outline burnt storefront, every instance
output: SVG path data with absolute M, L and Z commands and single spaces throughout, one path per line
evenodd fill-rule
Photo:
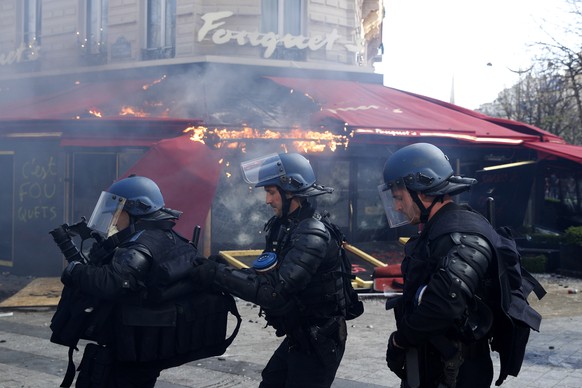
M 62 271 L 63 259 L 47 231 L 65 222 L 72 223 L 89 216 L 100 192 L 118 178 L 133 173 L 150 177 L 160 184 L 168 206 L 184 212 L 178 230 L 188 238 L 195 224 L 203 226 L 202 243 L 204 255 L 226 250 L 261 249 L 264 223 L 273 214 L 264 203 L 264 193 L 245 184 L 240 175 L 239 163 L 262 154 L 293 151 L 307 154 L 321 184 L 335 188 L 333 195 L 316 198 L 318 209 L 330 211 L 332 220 L 342 228 L 350 243 L 386 264 L 400 261 L 398 239 L 417 232 L 412 228 L 388 229 L 377 191 L 385 158 L 402 146 L 419 141 L 437 144 L 448 155 L 457 174 L 476 177 L 483 184 L 458 199 L 484 211 L 486 197 L 496 198 L 496 221 L 524 232 L 530 227 L 560 232 L 569 225 L 580 224 L 582 189 L 578 147 L 565 145 L 561 139 L 539 129 L 500 121 L 448 104 L 382 86 L 373 76 L 333 79 L 324 72 L 310 73 L 311 77 L 279 77 L 244 69 L 219 65 L 205 69 L 185 67 L 150 69 L 147 74 L 124 73 L 98 80 L 81 80 L 72 84 L 60 80 L 0 107 L 0 175 L 6 184 L 2 184 L 2 239 L 0 243 L 0 267 L 13 273 L 40 276 L 57 276 Z

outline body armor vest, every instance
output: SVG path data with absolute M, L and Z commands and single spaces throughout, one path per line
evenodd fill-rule
M 194 290 L 186 288 L 178 295 L 166 296 L 168 292 L 181 283 L 189 283 L 189 276 L 197 251 L 186 239 L 169 229 L 151 229 L 138 232 L 128 242 L 121 244 L 125 249 L 140 249 L 146 248 L 151 258 L 150 268 L 143 285 L 145 292 L 138 303 L 119 303 L 116 312 L 115 345 L 117 358 L 121 361 L 142 362 L 169 360 L 187 352 L 200 344 L 193 343 L 193 334 L 193 325 L 196 307 L 190 293 Z
M 337 242 L 330 230 L 326 231 L 332 235 L 329 245 L 324 257 L 322 257 L 315 274 L 305 288 L 296 294 L 301 316 L 308 318 L 328 318 L 332 316 L 344 314 L 346 303 L 342 282 L 341 265 L 339 258 L 339 251 L 341 242 Z M 286 260 L 286 255 L 293 246 L 295 236 L 299 234 L 308 234 L 311 227 L 322 228 L 327 228 L 321 220 L 321 216 L 310 208 L 304 208 L 298 217 L 292 217 L 285 223 L 280 223 L 278 219 L 273 219 L 267 224 L 269 226 L 267 237 L 267 249 L 276 252 L 280 260 Z

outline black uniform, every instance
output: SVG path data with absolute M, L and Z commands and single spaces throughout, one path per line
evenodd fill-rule
M 268 324 L 275 328 L 277 335 L 286 337 L 273 355 L 262 373 L 261 387 L 329 387 L 332 383 L 344 353 L 347 334 L 345 320 L 346 301 L 343 291 L 343 279 L 338 255 L 339 243 L 330 233 L 321 218 L 307 203 L 284 218 L 272 218 L 267 224 L 266 252 L 275 252 L 278 256 L 278 266 L 267 273 L 259 273 L 252 269 L 238 270 L 230 267 L 220 266 L 216 274 L 216 284 L 221 288 L 241 298 L 255 303 L 261 306 Z
M 195 345 L 191 341 L 191 337 L 183 334 L 190 332 L 187 316 L 192 314 L 191 298 L 184 295 L 193 291 L 193 283 L 190 278 L 197 250 L 185 239 L 172 230 L 174 223 L 170 221 L 144 221 L 136 224 L 136 228 L 147 225 L 144 230 L 127 229 L 112 237 L 120 240 L 109 256 L 99 258 L 105 265 L 76 265 L 69 274 L 63 276 L 63 281 L 67 286 L 76 288 L 96 302 L 94 314 L 89 336 L 99 344 L 87 344 L 77 381 L 77 387 L 153 387 L 162 369 L 181 364 L 182 358 L 190 352 Z M 102 254 L 107 249 L 96 249 L 94 255 Z
M 495 297 L 493 287 L 496 270 L 492 245 L 488 237 L 494 232 L 490 224 L 479 215 L 468 220 L 466 212 L 459 213 L 460 206 L 450 202 L 437 212 L 425 225 L 420 235 L 413 237 L 405 247 L 405 258 L 402 264 L 402 270 L 405 280 L 403 297 L 395 308 L 397 331 L 394 338 L 396 343 L 407 348 L 415 348 L 418 352 L 418 371 L 412 370 L 414 363 L 407 365 L 407 373 L 419 374 L 421 387 L 436 387 L 446 379 L 444 360 L 448 360 L 453 374 L 458 373 L 456 387 L 490 387 L 493 376 L 493 368 L 489 350 L 487 334 L 491 326 L 492 318 L 491 312 L 483 301 Z

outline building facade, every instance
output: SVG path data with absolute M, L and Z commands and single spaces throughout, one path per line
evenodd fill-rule
M 382 25 L 385 13 L 380 0 L 0 0 L 0 178 L 4 183 L 0 188 L 0 268 L 19 274 L 54 277 L 63 270 L 63 259 L 48 232 L 62 223 L 71 224 L 88 217 L 100 193 L 116 179 L 134 172 L 160 181 L 168 206 L 185 212 L 178 226 L 187 237 L 195 224 L 203 225 L 202 249 L 206 255 L 222 250 L 258 248 L 263 244 L 262 226 L 272 214 L 264 204 L 264 194 L 244 184 L 238 167 L 240 162 L 265 153 L 295 151 L 307 153 L 321 183 L 335 188 L 334 194 L 316 199 L 320 209 L 329 211 L 350 242 L 387 263 L 401 258 L 388 247 L 415 229 L 388 229 L 377 189 L 385 159 L 400 146 L 423 140 L 439 145 L 449 155 L 457 174 L 482 177 L 483 188 L 459 199 L 479 206 L 495 192 L 499 221 L 517 227 L 538 225 L 553 231 L 575 223 L 582 214 L 582 177 L 578 150 L 567 148 L 560 139 L 537 128 L 500 121 L 449 104 L 382 86 L 382 75 L 374 73 L 374 64 L 382 59 Z M 519 162 L 518 167 L 487 172 L 486 168 Z
M 33 72 L 37 75 L 82 73 L 87 67 L 100 66 L 100 70 L 115 70 L 156 66 L 160 64 L 177 64 L 213 61 L 231 63 L 290 67 L 289 61 L 301 63 L 306 67 L 332 70 L 373 72 L 373 62 L 381 60 L 381 26 L 384 13 L 381 0 L 251 0 L 229 1 L 191 0 L 24 0 L 20 1 L 2 0 L 0 20 L 0 75 L 13 77 L 16 73 L 25 78 Z
M 380 0 L 243 0 L 239 1 L 169 0 L 0 0 L 0 173 L 5 183 L 0 190 L 2 209 L 0 248 L 0 267 L 19 274 L 52 275 L 59 274 L 64 262 L 47 231 L 63 223 L 72 224 L 89 215 L 99 192 L 128 171 L 156 142 L 181 135 L 185 129 L 199 124 L 201 118 L 213 124 L 239 129 L 248 122 L 264 127 L 268 114 L 255 114 L 257 110 L 232 101 L 233 88 L 240 97 L 257 89 L 256 79 L 261 76 L 306 75 L 357 79 L 380 83 L 382 78 L 373 73 L 373 64 L 381 58 L 381 29 L 384 11 Z M 209 216 L 197 221 L 205 226 L 206 251 L 220 248 L 211 237 L 211 225 Z M 273 124 L 285 129 L 297 123 L 286 121 Z

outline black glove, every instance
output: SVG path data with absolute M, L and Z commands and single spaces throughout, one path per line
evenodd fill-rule
M 78 261 L 71 261 L 63 271 L 61 275 L 61 281 L 64 285 L 69 286 L 73 286 L 74 284 L 74 271 L 77 266 L 78 265 L 82 265 L 82 263 Z
M 396 332 L 393 332 L 390 336 L 388 342 L 386 356 L 387 367 L 401 379 L 404 380 L 406 377 L 405 367 L 406 351 L 404 348 L 399 347 L 394 344 L 394 337 Z
M 212 287 L 214 280 L 216 276 L 216 272 L 219 265 L 214 261 L 208 259 L 202 258 L 196 258 L 194 262 L 194 268 L 191 276 L 193 280 L 196 284 L 202 288 Z
M 215 262 L 220 264 L 229 265 L 229 262 L 220 255 L 210 255 L 208 258 L 208 260 Z

